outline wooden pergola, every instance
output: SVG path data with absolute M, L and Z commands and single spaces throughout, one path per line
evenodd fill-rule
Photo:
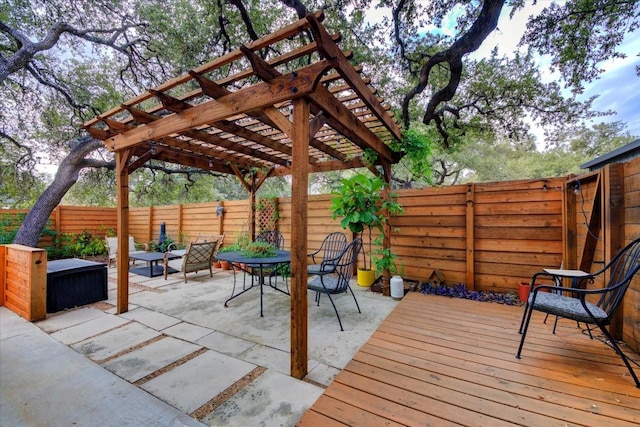
M 291 308 L 291 374 L 299 379 L 307 374 L 307 206 L 309 173 L 365 167 L 389 183 L 391 166 L 401 158 L 389 148 L 388 143 L 401 138 L 401 130 L 392 115 L 349 59 L 351 55 L 337 47 L 340 35 L 330 35 L 322 25 L 323 15 L 319 12 L 300 20 L 156 87 L 89 121 L 84 126 L 93 137 L 103 140 L 106 147 L 115 154 L 117 176 L 118 236 L 129 236 L 128 176 L 151 159 L 238 176 L 250 195 L 251 205 L 255 206 L 255 192 L 268 176 L 292 175 Z M 118 240 L 117 312 L 128 311 L 128 238 Z M 363 154 L 372 150 L 378 156 L 375 164 L 366 163 Z

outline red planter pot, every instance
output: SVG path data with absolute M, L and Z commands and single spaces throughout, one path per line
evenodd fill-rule
M 526 282 L 520 282 L 519 285 L 519 297 L 521 301 L 525 302 L 528 300 L 530 292 L 530 283 Z M 549 292 L 548 288 L 540 291 L 544 292 Z M 537 285 L 536 287 L 540 286 L 541 285 Z

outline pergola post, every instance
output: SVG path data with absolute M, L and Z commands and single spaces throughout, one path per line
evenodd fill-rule
M 389 142 L 401 139 L 400 128 L 368 82 L 350 62 L 351 55 L 343 53 L 337 45 L 340 35 L 330 35 L 322 25 L 323 13 L 317 12 L 240 47 L 131 99 L 85 123 L 84 128 L 95 138 L 101 139 L 108 150 L 116 154 L 118 210 L 118 312 L 128 311 L 128 174 L 151 160 L 237 176 L 249 195 L 251 204 L 250 233 L 255 236 L 255 206 L 256 192 L 268 176 L 292 176 L 291 249 L 291 371 L 293 377 L 302 378 L 307 374 L 308 345 L 307 308 L 307 226 L 308 174 L 367 167 L 377 176 L 381 173 L 365 159 L 369 149 L 377 154 L 389 184 L 391 165 L 400 161 L 401 153 L 392 152 Z M 300 63 L 299 58 L 309 58 L 309 63 Z M 384 241 L 385 248 L 389 247 L 389 238 Z
M 251 178 L 251 182 L 249 196 L 250 209 L 249 230 L 248 230 L 251 241 L 255 240 L 256 234 L 256 194 L 255 175 L 252 174 Z
M 116 171 L 117 203 L 117 226 L 118 248 L 116 263 L 117 269 L 117 315 L 128 311 L 128 298 L 129 250 L 129 193 L 128 189 L 129 181 L 129 172 L 127 166 L 130 155 L 130 150 L 124 150 L 115 152 Z
M 290 334 L 291 356 L 291 375 L 296 378 L 301 379 L 307 375 L 308 343 L 307 300 L 307 221 L 309 142 L 310 135 L 309 124 L 309 105 L 305 99 L 301 98 L 293 101 L 292 158 L 292 214 L 291 271 L 291 317 Z

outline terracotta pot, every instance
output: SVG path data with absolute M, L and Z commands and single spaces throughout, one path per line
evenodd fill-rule
M 221 261 L 221 266 L 222 270 L 229 270 L 231 266 L 229 262 L 227 261 Z
M 526 282 L 520 282 L 519 285 L 519 296 L 520 300 L 524 302 L 528 301 L 529 296 L 530 292 L 530 283 Z M 542 292 L 549 292 L 548 288 L 543 290 L 540 291 Z M 537 285 L 536 287 L 540 286 L 541 285 Z
M 213 266 L 215 268 L 221 268 L 221 262 L 219 261 L 214 261 Z

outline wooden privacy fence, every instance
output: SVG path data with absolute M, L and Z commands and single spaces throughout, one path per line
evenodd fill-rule
M 117 224 L 116 217 L 116 208 L 99 207 L 66 206 L 62 205 L 55 208 L 50 217 L 46 228 L 54 232 L 59 235 L 64 233 L 73 234 L 78 234 L 86 231 L 95 236 L 105 235 L 109 232 L 114 232 Z M 15 209 L 0 209 L 0 216 L 7 218 L 21 218 L 21 215 L 26 215 L 29 210 Z M 22 222 L 6 221 L 2 223 L 7 223 L 2 230 L 3 234 L 20 226 Z M 42 236 L 38 245 L 40 247 L 46 247 L 54 244 L 52 236 Z M 0 242 L 1 243 L 13 243 L 11 242 Z
M 640 235 L 640 159 L 623 164 L 606 166 L 603 170 L 576 177 L 569 177 L 460 185 L 447 187 L 397 191 L 399 203 L 405 207 L 405 214 L 391 219 L 391 245 L 405 278 L 427 282 L 438 269 L 444 276 L 446 284 L 464 283 L 473 290 L 516 291 L 520 281 L 528 281 L 535 272 L 547 267 L 579 268 L 594 271 L 620 247 Z M 225 234 L 224 245 L 232 244 L 239 235 L 249 231 L 250 208 L 248 200 L 135 208 L 130 208 L 130 230 L 138 243 L 158 240 L 162 222 L 166 227 L 167 235 L 176 241 L 187 242 L 199 235 Z M 95 208 L 59 206 L 51 217 L 52 226 L 57 232 L 79 233 L 86 229 L 93 234 L 99 235 L 116 228 L 116 208 Z M 333 231 L 344 231 L 328 209 L 331 201 L 331 195 L 309 196 L 308 211 L 308 247 L 310 251 L 318 248 L 324 236 Z M 633 347 L 640 348 L 640 278 L 635 278 L 624 304 L 624 340 Z M 291 242 L 291 198 L 277 198 L 278 228 L 284 234 L 287 248 Z
M 398 200 L 405 208 L 405 215 L 390 219 L 392 251 L 398 256 L 397 263 L 402 269 L 405 277 L 417 280 L 427 280 L 437 268 L 443 274 L 447 284 L 466 283 L 470 288 L 503 291 L 515 290 L 519 281 L 528 280 L 535 271 L 548 266 L 559 266 L 562 261 L 562 212 L 565 178 L 548 179 L 465 185 L 397 191 Z M 239 235 L 249 231 L 249 202 L 245 200 L 206 203 L 130 208 L 129 230 L 139 244 L 158 240 L 163 222 L 168 236 L 175 241 L 188 242 L 200 235 L 226 234 L 224 244 L 232 244 Z M 86 230 L 99 237 L 116 228 L 116 208 L 98 208 L 59 206 L 52 215 L 52 228 L 61 233 L 79 233 Z M 340 218 L 333 219 L 329 208 L 331 195 L 309 196 L 308 246 L 310 250 L 318 248 L 324 237 L 332 231 L 346 231 L 340 228 Z M 285 242 L 289 247 L 291 236 L 291 198 L 278 198 L 277 203 L 278 218 L 277 227 L 285 237 Z M 219 207 L 224 211 L 218 216 Z

